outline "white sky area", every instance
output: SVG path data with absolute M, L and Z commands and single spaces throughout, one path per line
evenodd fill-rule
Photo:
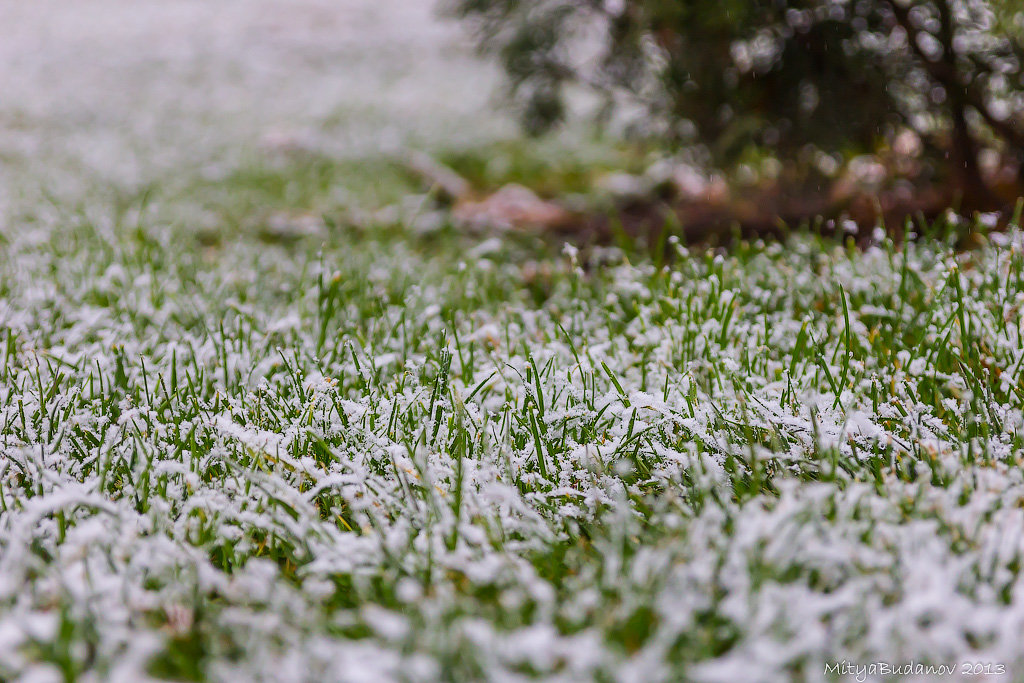
M 275 145 L 300 144 L 337 156 L 358 156 L 416 146 L 472 144 L 512 130 L 509 120 L 493 108 L 497 70 L 473 58 L 469 40 L 457 22 L 437 18 L 432 0 L 0 0 L 0 196 L 24 180 L 72 184 L 85 178 L 119 182 L 146 181 L 164 173 L 231 164 L 240 155 Z

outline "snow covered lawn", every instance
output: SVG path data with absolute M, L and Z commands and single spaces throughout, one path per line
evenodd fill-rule
M 373 158 L 408 145 L 469 146 L 507 132 L 507 119 L 485 112 L 494 72 L 468 59 L 464 41 L 418 0 L 38 0 L 0 0 L 0 680 L 24 682 L 181 680 L 242 681 L 773 681 L 857 678 L 858 666 L 954 667 L 947 680 L 1021 680 L 1024 675 L 1024 374 L 1024 232 L 993 233 L 976 251 L 957 253 L 940 236 L 897 248 L 881 236 L 866 252 L 810 237 L 710 254 L 668 243 L 666 262 L 613 249 L 555 254 L 520 237 L 471 239 L 443 224 L 354 227 L 321 218 L 311 198 L 388 185 Z M 336 172 L 343 159 L 369 159 L 360 176 Z M 420 215 L 422 196 L 393 216 Z
M 555 256 L 486 242 L 469 257 L 466 238 L 335 231 L 270 246 L 245 237 L 204 246 L 189 233 L 136 216 L 113 222 L 70 213 L 4 233 L 0 283 L 0 678 L 8 680 L 224 680 L 324 681 L 545 680 L 700 681 L 819 680 L 834 662 L 990 663 L 1021 674 L 1024 619 L 1024 484 L 1022 452 L 1024 233 L 994 234 L 981 250 L 958 254 L 935 240 L 897 248 L 885 240 L 863 253 L 810 238 L 713 255 L 668 247 L 677 256 L 663 269 L 607 249 L 586 265 L 572 249 Z
M 458 24 L 437 19 L 434 0 L 45 0 L 0 0 L 0 205 L 15 202 L 28 181 L 43 178 L 51 195 L 81 195 L 95 179 L 139 186 L 189 171 L 217 172 L 269 147 L 301 147 L 338 157 L 358 157 L 401 149 L 404 145 L 470 144 L 512 131 L 509 118 L 486 108 L 494 95 L 495 69 L 473 57 L 469 39 Z

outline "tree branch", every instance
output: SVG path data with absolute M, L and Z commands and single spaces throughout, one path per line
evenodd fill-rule
M 987 125 L 999 136 L 1016 148 L 1024 149 L 1024 133 L 1008 121 L 1000 119 L 993 114 L 989 106 L 985 103 L 983 93 L 979 92 L 977 86 L 966 86 L 961 80 L 955 70 L 946 62 L 934 62 L 926 55 L 917 42 L 917 36 L 921 33 L 910 20 L 909 9 L 903 7 L 895 0 L 886 0 L 901 27 L 907 32 L 908 42 L 912 50 L 930 76 L 937 82 L 948 90 L 955 89 L 960 93 L 965 103 L 978 112 Z

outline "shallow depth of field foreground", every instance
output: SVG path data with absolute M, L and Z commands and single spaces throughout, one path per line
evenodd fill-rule
M 680 252 L 666 269 L 628 261 L 612 249 L 587 268 L 568 254 L 522 265 L 491 253 L 485 242 L 458 259 L 391 239 L 302 240 L 288 247 L 240 241 L 204 248 L 182 240 L 179 229 L 142 224 L 27 227 L 4 245 L 2 384 L 3 461 L 0 488 L 0 671 L 44 681 L 40 668 L 100 680 L 144 677 L 291 680 L 586 679 L 731 681 L 820 676 L 829 661 L 999 662 L 1017 668 L 1024 625 L 1021 445 L 1021 304 L 1024 300 L 1024 237 L 1014 230 L 965 255 L 928 241 L 896 249 L 886 239 L 862 253 L 808 238 L 718 256 Z

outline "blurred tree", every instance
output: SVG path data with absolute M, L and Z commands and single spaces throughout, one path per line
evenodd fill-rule
M 499 56 L 528 131 L 539 134 L 566 117 L 565 86 L 581 86 L 604 94 L 609 110 L 625 102 L 640 105 L 650 131 L 673 143 L 702 145 L 712 163 L 727 166 L 752 146 L 762 146 L 781 158 L 793 157 L 808 149 L 849 154 L 875 151 L 905 130 L 914 131 L 964 194 L 983 196 L 987 191 L 978 166 L 978 151 L 984 146 L 1019 153 L 1024 149 L 1024 129 L 1018 123 L 1024 110 L 1023 12 L 1018 0 L 450 0 L 451 10 L 471 23 L 484 51 Z

